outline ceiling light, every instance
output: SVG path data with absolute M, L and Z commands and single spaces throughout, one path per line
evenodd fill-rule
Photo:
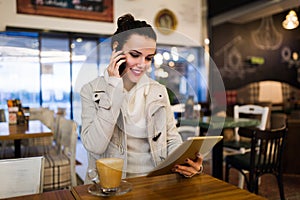
M 76 40 L 76 42 L 80 43 L 84 40 L 80 37 L 78 37 Z
M 286 17 L 286 19 L 282 22 L 282 26 L 286 29 L 294 29 L 298 27 L 299 23 L 297 15 L 295 11 L 293 10 L 291 10 Z

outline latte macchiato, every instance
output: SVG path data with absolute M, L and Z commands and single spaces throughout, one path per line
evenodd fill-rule
M 101 158 L 96 161 L 96 166 L 100 182 L 101 190 L 106 193 L 112 192 L 116 192 L 117 190 L 120 185 L 122 177 L 122 170 L 124 162 L 123 159 L 119 158 Z

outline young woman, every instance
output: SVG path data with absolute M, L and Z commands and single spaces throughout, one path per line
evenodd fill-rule
M 135 20 L 132 15 L 127 14 L 118 18 L 118 27 L 112 38 L 112 53 L 109 65 L 104 76 L 99 77 L 85 85 L 81 88 L 82 111 L 82 128 L 81 137 L 83 144 L 88 151 L 89 169 L 95 168 L 95 161 L 100 158 L 113 156 L 124 158 L 124 177 L 130 177 L 134 176 L 145 175 L 166 158 L 168 154 L 178 147 L 182 142 L 181 138 L 177 131 L 167 92 L 165 87 L 147 76 L 146 72 L 149 68 L 156 51 L 156 34 L 151 26 L 144 21 Z M 188 177 L 195 175 L 202 169 L 202 158 L 199 154 L 196 160 L 186 159 L 187 165 L 175 165 L 173 171 Z

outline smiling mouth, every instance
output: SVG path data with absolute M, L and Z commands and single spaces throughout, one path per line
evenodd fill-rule
M 132 68 L 129 70 L 131 70 L 133 74 L 139 76 L 137 75 L 141 75 L 143 71 L 138 69 L 134 69 Z

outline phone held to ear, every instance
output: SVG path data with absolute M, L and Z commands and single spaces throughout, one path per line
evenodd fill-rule
M 121 76 L 123 73 L 126 67 L 126 62 L 122 63 L 119 67 L 119 75 Z M 119 46 L 117 46 L 116 51 L 120 51 L 121 50 Z M 120 58 L 119 62 L 121 60 Z
M 126 62 L 122 63 L 119 67 L 119 75 L 121 76 L 123 73 L 126 67 Z

